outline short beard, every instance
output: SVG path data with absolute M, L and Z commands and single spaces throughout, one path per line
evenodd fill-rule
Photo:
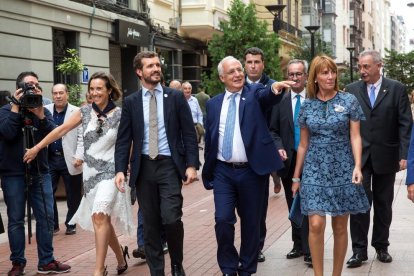
M 144 77 L 145 82 L 149 84 L 155 85 L 159 83 L 161 79 L 160 76 L 158 81 L 156 81 L 152 80 L 151 77 L 151 76 L 147 77 Z

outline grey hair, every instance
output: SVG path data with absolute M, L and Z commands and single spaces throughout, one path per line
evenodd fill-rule
M 308 63 L 306 60 L 294 59 L 293 59 L 289 61 L 287 65 L 287 67 L 288 69 L 291 64 L 297 64 L 299 63 L 303 65 L 304 67 L 304 71 L 306 75 L 308 71 Z
M 186 81 L 182 83 L 182 87 L 184 87 L 184 85 L 188 85 L 186 84 L 190 85 L 191 89 L 192 87 L 192 86 L 190 82 Z
M 378 63 L 382 63 L 383 61 L 379 52 L 375 50 L 365 50 L 359 54 L 359 57 L 372 56 L 374 62 Z
M 219 63 L 217 67 L 219 75 L 220 76 L 222 76 L 224 72 L 223 71 L 223 63 L 229 60 L 236 60 L 240 65 L 241 66 L 242 66 L 241 62 L 239 60 L 232 56 L 227 56 L 223 58 Z

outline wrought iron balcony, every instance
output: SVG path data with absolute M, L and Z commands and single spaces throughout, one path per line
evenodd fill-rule
M 302 38 L 302 31 L 282 20 L 280 20 L 277 18 L 275 18 L 273 22 L 273 30 L 276 32 L 283 30 L 291 34 L 300 38 Z

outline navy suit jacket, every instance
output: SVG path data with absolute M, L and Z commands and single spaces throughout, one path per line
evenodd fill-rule
M 373 108 L 371 108 L 370 101 L 368 95 L 366 82 L 358 81 L 346 86 L 346 91 L 355 95 L 359 102 L 367 120 L 361 120 L 360 126 L 361 132 L 363 150 L 362 155 L 362 165 L 364 167 L 370 155 L 374 172 L 379 173 L 394 173 L 399 171 L 399 160 L 403 159 L 407 159 L 408 148 L 412 124 L 412 115 L 405 86 L 401 83 L 397 81 L 383 77 L 381 86 Z
M 179 174 L 184 181 L 186 179 L 185 172 L 186 168 L 190 166 L 195 167 L 197 170 L 199 166 L 199 154 L 196 134 L 190 109 L 183 93 L 163 86 L 163 95 L 164 119 L 167 138 L 173 161 Z M 144 138 L 144 120 L 142 94 L 142 88 L 139 91 L 132 94 L 124 99 L 121 117 L 115 149 L 115 166 L 116 172 L 127 172 L 128 164 L 131 163 L 130 180 L 130 186 L 135 185 L 140 172 L 142 149 L 142 145 Z M 131 143 L 133 147 L 130 161 L 130 153 Z
M 278 152 L 268 129 L 265 116 L 265 112 L 270 109 L 273 105 L 279 102 L 283 94 L 276 96 L 271 91 L 271 86 L 264 87 L 261 83 L 260 84 L 245 85 L 242 91 L 239 106 L 239 118 L 241 134 L 250 168 L 258 175 L 265 175 L 282 168 L 283 164 L 279 156 Z M 219 132 L 220 114 L 225 92 L 216 96 L 208 101 L 206 107 L 207 114 L 205 140 L 205 162 L 202 173 L 203 183 L 206 189 L 212 189 L 214 180 L 214 172 L 217 160 L 218 148 Z

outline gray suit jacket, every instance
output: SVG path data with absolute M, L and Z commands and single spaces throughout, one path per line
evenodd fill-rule
M 397 172 L 399 169 L 399 160 L 403 159 L 407 159 L 408 150 L 412 124 L 412 115 L 405 85 L 397 81 L 383 77 L 379 93 L 372 109 L 371 107 L 366 83 L 362 81 L 358 81 L 346 86 L 346 91 L 355 95 L 362 107 L 366 120 L 361 120 L 361 134 L 363 147 L 362 158 L 362 165 L 364 167 L 370 155 L 374 172 L 384 174 Z

